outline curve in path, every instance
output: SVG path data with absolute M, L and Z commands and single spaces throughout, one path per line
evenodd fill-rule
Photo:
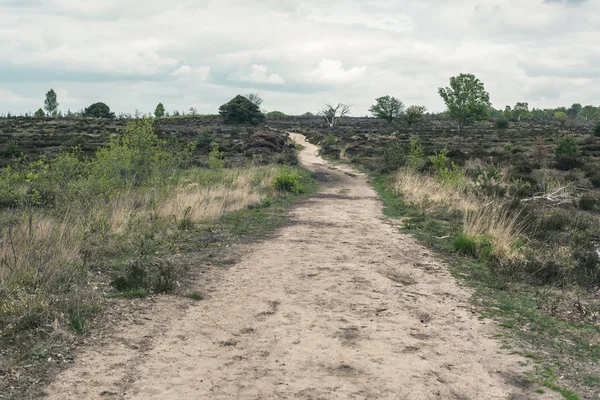
M 491 337 L 497 328 L 491 322 L 479 321 L 470 310 L 467 291 L 459 286 L 432 253 L 390 225 L 382 214 L 382 204 L 365 177 L 344 166 L 330 167 L 318 156 L 315 147 L 298 134 L 291 134 L 294 140 L 305 147 L 300 156 L 302 164 L 313 172 L 321 183 L 319 192 L 290 211 L 291 225 L 281 229 L 273 239 L 251 247 L 242 262 L 226 271 L 209 298 L 177 314 L 176 300 L 167 296 L 152 316 L 153 325 L 144 329 L 131 328 L 127 334 L 147 335 L 151 329 L 155 338 L 147 347 L 132 350 L 120 342 L 86 350 L 72 369 L 62 374 L 49 390 L 52 398 L 211 399 L 283 398 L 326 399 L 334 398 L 447 399 L 531 399 L 537 396 L 532 389 L 519 386 L 524 369 L 522 358 L 506 353 Z

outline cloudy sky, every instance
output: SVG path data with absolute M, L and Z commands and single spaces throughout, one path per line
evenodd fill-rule
M 364 115 L 375 98 L 389 93 L 409 104 L 421 104 L 436 112 L 445 109 L 436 88 L 447 85 L 449 77 L 465 71 L 476 74 L 485 84 L 497 109 L 523 100 L 538 108 L 579 103 L 600 105 L 600 0 L 217 0 L 0 0 L 0 113 L 34 111 L 43 104 L 44 95 L 51 87 L 57 91 L 62 110 L 77 110 L 97 101 L 106 102 L 115 112 L 152 111 L 160 100 L 169 111 L 195 106 L 202 113 L 215 113 L 218 107 L 236 94 L 258 92 L 264 99 L 263 108 L 297 114 L 317 110 L 324 102 L 346 102 L 353 105 L 353 115 Z

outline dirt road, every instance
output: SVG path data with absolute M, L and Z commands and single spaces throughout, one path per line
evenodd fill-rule
M 319 193 L 291 210 L 291 225 L 280 230 L 273 239 L 252 247 L 242 261 L 209 282 L 213 289 L 209 298 L 186 308 L 182 299 L 161 297 L 151 313 L 140 315 L 136 322 L 115 333 L 115 338 L 83 351 L 74 367 L 64 372 L 47 391 L 54 399 L 111 398 L 144 399 L 256 399 L 260 398 L 341 399 L 514 399 L 553 398 L 553 394 L 538 395 L 522 381 L 524 359 L 504 351 L 491 337 L 498 329 L 492 322 L 480 321 L 470 309 L 467 291 L 461 288 L 429 251 L 388 223 L 382 214 L 382 204 L 364 177 L 347 175 L 342 167 L 330 168 L 316 154 L 316 148 L 299 135 L 292 136 L 306 148 L 301 154 L 301 163 L 315 172 L 322 185 Z

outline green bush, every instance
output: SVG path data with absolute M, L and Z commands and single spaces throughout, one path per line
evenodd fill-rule
M 572 157 L 579 157 L 580 155 L 579 147 L 577 141 L 573 135 L 566 135 L 558 140 L 554 153 L 555 157 L 555 161 L 559 161 L 561 157 L 565 156 Z
M 98 192 L 109 195 L 120 192 L 127 188 L 136 187 L 149 183 L 151 179 L 163 176 L 175 165 L 175 155 L 167 150 L 165 141 L 159 138 L 153 130 L 153 118 L 143 118 L 129 122 L 123 135 L 111 138 L 108 145 L 99 149 L 96 154 L 96 158 L 90 163 L 90 177 Z
M 213 142 L 215 138 L 215 134 L 209 131 L 204 130 L 199 133 L 197 138 L 196 141 L 196 148 L 202 150 L 206 149 L 210 149 L 211 145 Z
M 385 151 L 384 156 L 384 166 L 386 171 L 394 171 L 406 165 L 408 161 L 407 155 L 402 147 L 399 143 L 395 143 Z
M 509 120 L 502 116 L 498 118 L 497 118 L 494 123 L 495 128 L 501 130 L 507 129 L 509 126 Z
M 109 106 L 102 102 L 98 102 L 91 105 L 84 110 L 83 117 L 92 118 L 114 118 L 115 116 L 114 112 L 111 112 Z
M 255 104 L 243 96 L 238 95 L 229 102 L 223 105 L 219 109 L 219 113 L 223 118 L 224 122 L 230 124 L 248 124 L 257 125 L 265 121 L 265 115 L 260 110 L 259 106 Z
M 593 132 L 595 136 L 600 137 L 600 120 L 595 126 Z
M 300 183 L 301 177 L 298 173 L 283 172 L 278 175 L 274 179 L 273 183 L 276 189 L 283 192 L 300 193 L 304 190 L 303 189 Z
M 461 254 L 470 256 L 475 257 L 477 254 L 477 243 L 476 239 L 465 234 L 461 234 L 455 238 L 452 243 L 454 250 Z
M 7 158 L 10 158 L 18 156 L 19 154 L 18 146 L 16 140 L 12 139 L 6 143 L 6 144 L 2 152 L 3 156 Z
M 419 171 L 424 167 L 425 163 L 425 155 L 423 147 L 421 140 L 419 136 L 414 136 L 411 141 L 409 153 L 408 158 L 408 166 L 413 169 Z
M 219 169 L 224 168 L 225 164 L 224 155 L 224 153 L 219 150 L 219 148 L 218 144 L 213 142 L 211 151 L 209 154 L 209 168 L 212 169 Z
M 429 157 L 429 159 L 432 163 L 436 174 L 436 180 L 440 185 L 457 187 L 462 185 L 464 182 L 465 170 L 456 165 L 454 162 L 449 162 L 447 155 L 449 149 L 445 148 L 434 155 Z

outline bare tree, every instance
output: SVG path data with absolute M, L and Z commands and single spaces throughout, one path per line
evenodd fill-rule
M 322 116 L 326 120 L 330 127 L 334 127 L 336 125 L 346 116 L 350 113 L 350 105 L 342 103 L 338 103 L 336 107 L 334 107 L 329 103 L 327 103 L 324 108 L 319 111 L 318 115 Z
M 244 96 L 254 104 L 259 107 L 260 107 L 263 102 L 263 99 L 256 93 L 251 93 Z

